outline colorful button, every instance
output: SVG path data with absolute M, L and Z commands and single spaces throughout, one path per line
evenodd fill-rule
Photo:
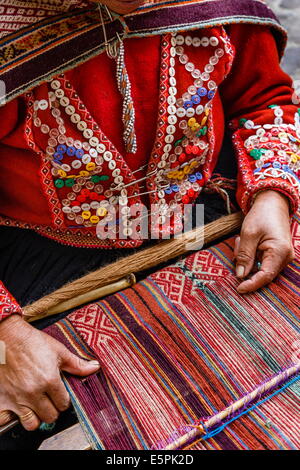
M 56 179 L 54 183 L 57 188 L 61 188 L 64 187 L 64 181 L 61 179 Z

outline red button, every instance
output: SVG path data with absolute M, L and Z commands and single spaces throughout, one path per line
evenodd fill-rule
M 194 198 L 195 194 L 195 191 L 193 189 L 189 189 L 187 193 L 190 198 Z
M 195 146 L 194 147 L 193 145 L 191 150 L 193 154 L 197 155 L 199 152 L 199 147 Z
M 99 201 L 106 200 L 106 197 L 104 195 L 100 195 L 98 196 L 99 200 L 98 198 Z
M 182 202 L 185 204 L 188 204 L 190 201 L 190 199 L 188 195 L 184 195 L 182 198 Z
M 71 202 L 72 207 L 73 206 L 77 206 L 80 205 L 78 200 L 74 200 L 72 201 Z
M 87 189 L 82 189 L 81 192 L 82 195 L 87 197 L 88 196 L 90 195 L 90 191 Z
M 189 145 L 185 147 L 186 153 L 190 154 L 191 152 L 192 154 L 192 146 Z
M 91 192 L 90 195 L 89 194 L 91 200 L 99 200 L 99 195 L 95 192 Z
M 86 200 L 86 196 L 85 196 L 81 194 L 77 196 L 77 200 L 80 202 L 85 202 Z
M 181 153 L 179 156 L 178 160 L 182 163 L 186 161 L 187 157 L 185 153 Z

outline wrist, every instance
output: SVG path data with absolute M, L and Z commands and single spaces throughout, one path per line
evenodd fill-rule
M 7 340 L 7 335 L 11 336 L 12 333 L 22 325 L 25 323 L 25 322 L 21 315 L 17 313 L 14 313 L 9 316 L 3 319 L 0 323 L 0 339 L 4 339 Z
M 275 203 L 277 207 L 280 207 L 283 211 L 285 213 L 289 216 L 290 212 L 290 205 L 289 198 L 279 191 L 273 190 L 263 190 L 256 193 L 253 198 L 253 206 L 257 207 L 258 205 L 263 204 L 273 204 Z

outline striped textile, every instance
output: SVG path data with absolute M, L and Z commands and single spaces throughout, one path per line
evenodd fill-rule
M 74 312 L 47 331 L 85 359 L 96 355 L 102 366 L 101 372 L 85 379 L 67 377 L 66 382 L 80 420 L 94 449 L 140 449 L 159 448 L 178 434 L 183 434 L 181 427 L 192 423 L 199 418 L 214 415 L 273 375 L 300 359 L 299 316 L 300 232 L 298 215 L 293 222 L 293 231 L 296 260 L 287 267 L 274 283 L 254 294 L 239 296 L 236 291 L 237 281 L 233 273 L 233 238 L 210 249 L 198 252 L 154 274 L 131 288 Z M 248 414 L 238 419 L 213 438 L 192 445 L 190 449 L 253 449 L 300 449 L 300 380 Z

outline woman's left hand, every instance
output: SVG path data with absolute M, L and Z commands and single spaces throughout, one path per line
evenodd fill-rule
M 245 218 L 241 230 L 240 237 L 237 237 L 235 247 L 236 269 L 236 274 L 238 278 L 243 279 L 247 277 L 253 269 L 257 260 L 262 263 L 260 270 L 253 274 L 239 285 L 238 292 L 244 294 L 255 291 L 260 288 L 270 283 L 294 257 L 294 253 L 290 226 L 289 203 L 287 198 L 279 192 L 270 190 L 266 190 L 258 194 L 251 209 Z

